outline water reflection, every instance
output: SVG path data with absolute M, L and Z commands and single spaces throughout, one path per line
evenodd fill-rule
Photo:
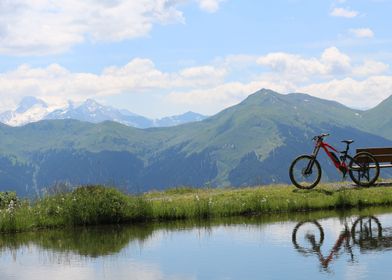
M 307 257 L 316 255 L 323 269 L 327 270 L 332 260 L 338 258 L 344 254 L 348 255 L 350 263 L 357 261 L 353 252 L 355 246 L 359 247 L 361 252 L 372 250 L 384 250 L 392 247 L 392 234 L 389 228 L 383 230 L 380 220 L 374 216 L 363 216 L 356 219 L 350 224 L 345 217 L 343 224 L 343 228 L 334 243 L 331 249 L 328 250 L 326 254 L 322 252 L 325 235 L 323 227 L 317 220 L 305 221 L 299 222 L 294 228 L 292 234 L 292 242 L 296 250 L 301 254 Z M 383 233 L 390 233 L 384 237 Z
M 392 259 L 392 209 L 365 210 L 341 213 L 333 212 L 291 213 L 254 217 L 224 219 L 204 221 L 186 221 L 120 226 L 113 226 L 55 230 L 14 234 L 0 234 L 0 279 L 42 279 L 42 274 L 54 279 L 170 279 L 308 279 L 330 279 L 335 276 L 339 279 L 382 279 L 389 275 L 389 264 Z
M 238 217 L 214 220 L 196 221 L 175 221 L 163 223 L 150 223 L 133 225 L 111 226 L 105 226 L 72 228 L 55 230 L 47 230 L 32 232 L 12 234 L 0 234 L 0 253 L 17 251 L 22 248 L 32 244 L 44 250 L 51 250 L 60 253 L 71 253 L 86 257 L 95 258 L 102 256 L 113 255 L 118 253 L 130 243 L 138 243 L 141 247 L 148 240 L 153 239 L 155 234 L 159 233 L 160 231 L 172 233 L 196 229 L 204 234 L 211 235 L 213 227 L 236 225 L 245 226 L 248 224 L 260 225 L 278 221 L 290 220 L 297 217 L 302 218 L 301 215 L 284 214 L 265 217 Z
M 70 253 L 93 258 L 117 253 L 130 242 L 135 240 L 141 243 L 150 237 L 154 229 L 151 225 L 146 225 L 142 227 L 133 227 L 107 226 L 88 228 L 82 228 L 62 230 L 55 230 L 16 234 L 2 234 L 0 238 L 0 252 L 9 251 L 17 251 L 21 248 L 26 247 L 33 244 L 43 249 L 49 249 L 57 252 Z

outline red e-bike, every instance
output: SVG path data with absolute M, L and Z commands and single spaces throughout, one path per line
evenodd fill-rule
M 373 185 L 379 176 L 380 169 L 379 164 L 372 154 L 365 152 L 359 152 L 352 158 L 348 153 L 349 145 L 355 141 L 351 140 L 343 140 L 342 142 L 346 144 L 346 150 L 338 152 L 334 147 L 323 141 L 325 137 L 329 136 L 329 134 L 321 134 L 313 138 L 315 144 L 312 155 L 302 155 L 296 158 L 292 163 L 289 169 L 289 173 L 290 179 L 295 186 L 302 189 L 310 189 L 315 187 L 320 181 L 322 172 L 317 158 L 320 148 L 322 148 L 331 160 L 336 168 L 342 173 L 344 178 L 348 173 L 350 177 L 357 185 L 367 187 Z M 335 152 L 340 154 L 339 158 L 335 153 Z M 347 164 L 347 159 L 350 162 Z

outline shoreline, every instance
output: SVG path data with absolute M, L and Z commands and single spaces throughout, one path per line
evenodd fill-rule
M 273 215 L 284 213 L 298 213 L 327 210 L 338 210 L 361 209 L 377 206 L 392 206 L 392 183 L 387 182 L 368 188 L 355 187 L 347 182 L 341 183 L 322 183 L 312 190 L 300 190 L 291 185 L 274 185 L 240 188 L 201 189 L 185 187 L 170 189 L 163 191 L 153 191 L 137 196 L 125 194 L 114 188 L 99 186 L 82 186 L 71 192 L 54 194 L 35 201 L 23 200 L 18 200 L 11 195 L 8 202 L 3 198 L 0 213 L 0 233 L 7 233 L 33 231 L 44 229 L 111 224 L 130 224 L 144 222 L 161 222 L 177 220 L 207 220 L 215 218 L 244 216 Z

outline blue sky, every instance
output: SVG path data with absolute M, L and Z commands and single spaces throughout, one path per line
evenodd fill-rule
M 32 95 L 42 99 L 54 106 L 59 106 L 69 100 L 80 102 L 88 98 L 93 98 L 105 104 L 127 109 L 146 116 L 155 117 L 181 113 L 190 110 L 206 114 L 213 114 L 244 99 L 248 95 L 262 87 L 270 88 L 282 93 L 305 92 L 319 97 L 338 101 L 348 106 L 359 108 L 371 108 L 392 94 L 392 79 L 390 67 L 392 60 L 391 18 L 389 14 L 392 9 L 392 0 L 322 0 L 318 1 L 294 0 L 259 1 L 242 0 L 83 0 L 53 1 L 49 0 L 21 1 L 0 1 L 0 109 L 5 110 L 14 107 L 23 96 Z

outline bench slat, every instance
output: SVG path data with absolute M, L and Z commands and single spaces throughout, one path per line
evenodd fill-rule
M 391 162 L 392 164 L 392 148 L 358 148 L 360 149 L 356 149 L 356 151 L 357 153 L 362 152 L 367 152 L 372 154 L 376 158 L 378 162 Z
M 392 162 L 392 155 L 375 155 L 376 160 L 379 162 Z
M 368 152 L 374 155 L 392 155 L 392 148 L 360 148 L 355 150 L 357 151 L 355 152 Z

